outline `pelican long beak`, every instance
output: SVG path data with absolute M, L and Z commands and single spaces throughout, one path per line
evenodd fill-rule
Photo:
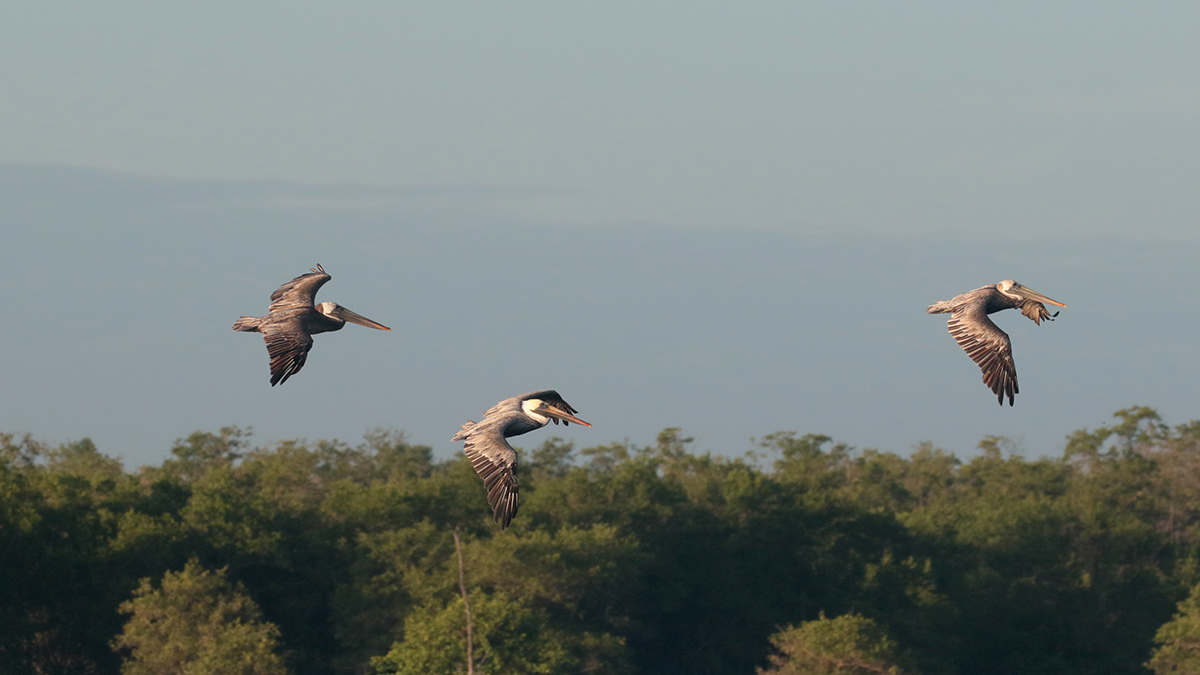
M 554 407 L 542 405 L 534 412 L 566 422 L 575 423 L 584 426 L 591 427 L 592 425 L 566 412 Z
M 1066 305 L 1041 294 L 1027 287 L 1022 286 L 1018 284 L 1020 286 L 1021 294 L 1030 299 L 1040 302 L 1062 307 L 1066 307 Z
M 364 326 L 381 330 L 390 331 L 390 328 L 366 318 L 344 307 L 339 306 L 332 314 L 337 318 Z

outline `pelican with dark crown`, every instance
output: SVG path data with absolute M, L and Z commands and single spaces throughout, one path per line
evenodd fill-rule
M 340 330 L 348 322 L 386 331 L 392 330 L 333 302 L 324 302 L 314 305 L 314 298 L 319 288 L 332 278 L 319 263 L 315 269 L 286 283 L 273 292 L 268 314 L 261 317 L 242 316 L 233 326 L 233 331 L 262 332 L 270 356 L 271 386 L 281 383 L 302 369 L 313 344 L 312 335 Z
M 1004 280 L 992 286 L 986 286 L 931 305 L 927 310 L 927 314 L 950 313 L 949 331 L 959 345 L 981 369 L 983 382 L 996 394 L 1001 406 L 1006 395 L 1010 405 L 1019 391 L 1009 336 L 992 322 L 987 315 L 1007 309 L 1016 309 L 1039 325 L 1041 320 L 1053 321 L 1059 313 L 1050 314 L 1043 303 L 1067 307 L 1012 280 Z
M 517 454 L 506 439 L 538 429 L 550 423 L 567 425 L 573 423 L 591 427 L 592 425 L 574 416 L 575 410 L 555 390 L 544 390 L 510 398 L 499 402 L 487 411 L 480 422 L 469 421 L 453 436 L 452 441 L 465 440 L 464 452 L 471 461 L 475 470 L 484 482 L 488 502 L 492 509 L 494 522 L 499 523 L 502 530 L 508 527 L 518 508 Z

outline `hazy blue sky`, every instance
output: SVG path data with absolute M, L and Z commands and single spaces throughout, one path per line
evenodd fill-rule
M 371 3 L 107 3 L 8 3 L 0 8 L 0 218 L 6 234 L 0 284 L 7 307 L 0 428 L 60 441 L 87 435 L 134 463 L 159 460 L 174 437 L 231 423 L 255 426 L 259 440 L 330 435 L 350 441 L 372 426 L 402 428 L 446 454 L 456 424 L 509 394 L 555 386 L 598 427 L 570 434 L 580 442 L 651 441 L 658 427 L 682 424 L 705 448 L 736 455 L 751 436 L 781 429 L 830 433 L 847 442 L 902 452 L 923 438 L 966 452 L 983 432 L 1019 436 L 1030 454 L 1059 451 L 1063 434 L 1135 402 L 1157 406 L 1177 422 L 1196 416 L 1195 299 L 1200 232 L 1200 6 L 1188 3 Z M 1016 408 L 1000 410 L 926 304 L 1011 277 L 1070 305 L 1057 323 L 1037 328 L 1018 315 L 997 319 L 1014 338 L 1022 389 Z M 335 276 L 322 295 L 398 329 L 390 335 L 353 327 L 319 339 L 309 365 L 283 388 L 266 386 L 266 353 L 257 337 L 227 331 L 238 314 L 261 313 L 273 288 L 319 261 Z
M 1200 108 L 1200 8 L 1193 3 L 1080 2 L 668 3 L 409 3 L 217 2 L 182 7 L 168 2 L 7 3 L 0 12 L 0 117 L 3 160 L 112 168 L 155 177 L 285 180 L 394 186 L 487 186 L 522 190 L 502 205 L 519 220 L 547 224 L 664 224 L 686 228 L 917 233 L 1001 229 L 1015 236 L 1092 234 L 1197 237 L 1195 181 L 1200 159 L 1196 122 Z

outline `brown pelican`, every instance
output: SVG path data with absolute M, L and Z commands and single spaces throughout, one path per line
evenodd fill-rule
M 262 332 L 270 356 L 271 386 L 282 383 L 302 368 L 313 343 L 311 335 L 340 330 L 347 321 L 390 332 L 389 328 L 366 318 L 333 302 L 323 302 L 314 306 L 314 297 L 320 287 L 332 278 L 319 263 L 316 268 L 286 283 L 273 292 L 268 314 L 261 317 L 242 316 L 233 326 L 233 331 Z
M 464 451 L 478 474 L 484 480 L 488 503 L 492 508 L 495 522 L 499 523 L 502 530 L 509 525 L 518 509 L 517 454 L 505 439 L 538 429 L 550 422 L 568 424 L 572 422 L 589 427 L 592 425 L 573 416 L 576 411 L 555 390 L 544 390 L 510 398 L 499 402 L 486 412 L 480 422 L 469 421 L 453 436 L 452 441 L 466 440 Z
M 958 343 L 981 368 L 984 382 L 996 395 L 1001 406 L 1006 394 L 1012 407 L 1015 394 L 1019 392 L 1009 336 L 992 322 L 986 315 L 1010 308 L 1019 308 L 1023 314 L 1039 325 L 1041 320 L 1052 321 L 1059 313 L 1049 314 L 1043 302 L 1062 307 L 1066 306 L 1012 280 L 1004 280 L 993 286 L 986 286 L 931 305 L 927 310 L 929 314 L 950 313 L 949 331 Z

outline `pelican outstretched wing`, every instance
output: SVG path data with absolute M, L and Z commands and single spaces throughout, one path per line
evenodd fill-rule
M 321 286 L 331 279 L 319 263 L 316 268 L 305 274 L 297 277 L 281 286 L 272 293 L 269 312 L 282 311 L 292 309 L 303 309 L 313 307 L 315 295 Z
M 989 319 L 985 310 L 985 303 L 975 303 L 954 309 L 948 323 L 949 331 L 959 345 L 981 369 L 983 382 L 996 394 L 1001 405 L 1006 395 L 1012 407 L 1015 394 L 1019 392 L 1009 336 Z
M 270 358 L 271 386 L 284 382 L 303 367 L 313 344 L 312 338 L 304 328 L 300 316 L 285 321 L 268 324 L 262 330 Z
M 464 430 L 455 436 L 455 440 L 465 439 L 464 451 L 477 473 L 484 482 L 488 503 L 492 509 L 494 522 L 499 523 L 502 530 L 508 526 L 518 510 L 517 454 L 504 437 L 500 426 L 488 424 L 464 426 Z

